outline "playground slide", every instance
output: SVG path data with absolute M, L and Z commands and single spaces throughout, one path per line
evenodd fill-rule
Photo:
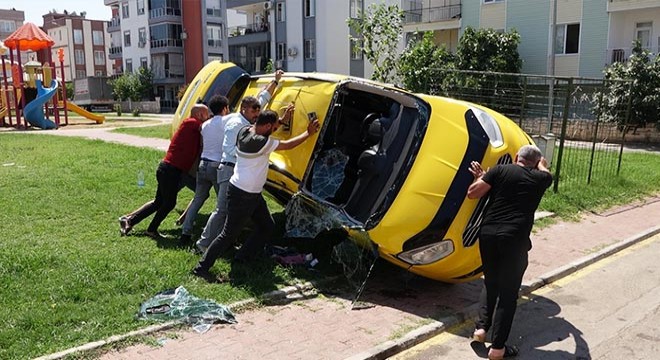
M 36 80 L 37 93 L 37 97 L 25 106 L 24 117 L 31 125 L 39 127 L 43 129 L 54 129 L 57 127 L 55 123 L 44 116 L 44 104 L 48 102 L 53 97 L 57 90 L 58 86 L 58 82 L 54 80 L 51 81 L 51 88 L 44 88 L 41 80 Z
M 99 124 L 103 123 L 105 119 L 105 116 L 95 114 L 84 109 L 71 102 L 67 102 L 66 105 L 67 110 L 72 111 L 82 116 L 92 120 Z

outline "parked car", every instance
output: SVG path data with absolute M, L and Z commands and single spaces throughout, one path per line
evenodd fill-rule
M 294 150 L 273 152 L 266 188 L 276 198 L 287 204 L 287 237 L 313 237 L 324 231 L 342 229 L 365 246 L 373 246 L 381 257 L 416 274 L 447 282 L 463 282 L 477 278 L 482 272 L 477 240 L 481 218 L 488 199 L 472 200 L 466 198 L 467 189 L 474 179 L 468 169 L 470 161 L 480 161 L 485 169 L 500 163 L 510 163 L 521 146 L 533 143 L 532 139 L 513 122 L 497 112 L 475 104 L 442 97 L 411 93 L 391 85 L 348 76 L 323 73 L 286 73 L 267 107 L 281 114 L 288 104 L 294 103 L 296 109 L 291 124 L 281 127 L 273 136 L 284 139 L 297 135 L 306 129 L 308 119 L 317 116 L 321 123 L 321 131 Z M 244 96 L 255 95 L 272 80 L 272 76 L 252 76 L 233 64 L 214 61 L 205 66 L 190 84 L 174 116 L 173 129 L 188 115 L 193 104 L 199 101 L 207 101 L 215 94 L 226 94 L 234 111 Z

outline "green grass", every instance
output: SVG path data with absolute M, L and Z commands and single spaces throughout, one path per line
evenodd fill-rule
M 162 224 L 160 230 L 172 239 L 155 241 L 143 235 L 150 218 L 136 226 L 131 236 L 119 237 L 117 217 L 133 210 L 152 198 L 155 190 L 155 170 L 163 155 L 160 151 L 74 138 L 12 133 L 0 135 L 0 175 L 2 240 L 0 244 L 0 317 L 3 321 L 0 331 L 0 359 L 22 359 L 35 357 L 140 328 L 147 324 L 134 319 L 140 303 L 162 290 L 183 285 L 194 295 L 227 304 L 273 290 L 277 287 L 324 274 L 284 268 L 266 260 L 248 269 L 231 284 L 208 284 L 193 277 L 188 273 L 200 258 L 188 247 L 179 247 L 175 241 L 181 229 L 173 223 L 193 195 L 187 188 L 181 191 L 177 208 Z M 598 209 L 626 202 L 660 190 L 660 155 L 625 153 L 620 177 L 595 181 L 590 185 L 562 185 L 559 195 L 548 191 L 541 205 L 542 209 L 556 212 L 561 218 L 574 218 L 580 211 Z M 200 231 L 215 202 L 213 195 L 200 212 L 196 233 Z M 281 207 L 269 200 L 269 205 L 281 229 L 283 216 Z M 231 263 L 221 258 L 213 270 L 228 273 Z M 147 185 L 143 188 L 136 187 L 136 173 L 144 170 Z M 165 132 L 165 125 L 130 130 L 153 130 Z
M 127 134 L 135 135 L 143 137 L 147 137 L 165 139 L 170 139 L 170 124 L 166 124 L 164 125 L 160 125 L 140 127 L 123 127 L 112 130 L 115 132 Z
M 541 202 L 539 209 L 553 212 L 560 218 L 566 220 L 577 220 L 581 212 L 590 211 L 601 211 L 616 205 L 629 203 L 660 192 L 660 155 L 652 153 L 632 152 L 624 152 L 619 176 L 607 175 L 595 175 L 592 179 L 591 184 L 587 185 L 582 169 L 578 171 L 568 166 L 562 166 L 559 190 L 556 194 L 549 188 Z M 578 172 L 582 178 L 578 181 L 571 177 Z M 572 149 L 572 151 L 587 151 Z
M 232 286 L 228 284 L 207 284 L 188 274 L 200 257 L 188 247 L 180 247 L 175 243 L 180 229 L 174 222 L 193 194 L 187 188 L 181 191 L 177 208 L 161 225 L 161 231 L 173 237 L 169 240 L 155 241 L 143 235 L 149 219 L 136 226 L 132 236 L 119 237 L 117 217 L 128 213 L 152 198 L 155 191 L 155 168 L 164 154 L 158 151 L 88 140 L 41 135 L 1 134 L 0 139 L 0 188 L 2 192 L 0 263 L 0 282 L 2 289 L 0 300 L 0 318 L 4 319 L 0 333 L 0 359 L 31 358 L 139 328 L 147 324 L 133 320 L 139 304 L 160 291 L 182 285 L 197 296 L 227 304 L 273 290 L 277 287 L 294 281 L 297 273 L 268 261 L 251 268 Z M 147 185 L 141 189 L 136 186 L 136 174 L 139 169 L 145 170 Z M 230 266 L 228 260 L 220 259 L 214 270 L 227 272 Z M 215 202 L 213 195 L 200 213 L 208 214 Z M 272 206 L 272 211 L 281 212 L 282 207 Z

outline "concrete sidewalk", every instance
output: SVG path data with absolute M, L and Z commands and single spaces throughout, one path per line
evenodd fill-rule
M 155 347 L 142 344 L 103 354 L 102 359 L 352 359 L 385 358 L 442 331 L 445 327 L 472 316 L 482 285 L 481 281 L 457 285 L 444 284 L 418 277 L 380 261 L 376 265 L 381 268 L 369 280 L 360 301 L 367 306 L 357 310 L 350 309 L 356 293 L 313 294 L 309 297 L 293 294 L 280 305 L 270 305 L 237 313 L 238 323 L 233 325 L 217 325 L 203 335 L 186 329 L 178 331 L 170 330 L 153 334 L 163 346 Z M 580 222 L 555 224 L 533 234 L 532 239 L 534 247 L 530 253 L 530 264 L 524 279 L 525 291 L 553 281 L 581 267 L 659 231 L 660 198 L 653 198 L 638 204 L 599 214 L 586 214 Z M 122 143 L 141 146 L 148 140 L 140 137 L 137 143 L 127 135 L 112 134 L 123 138 Z M 96 133 L 76 136 L 104 136 Z

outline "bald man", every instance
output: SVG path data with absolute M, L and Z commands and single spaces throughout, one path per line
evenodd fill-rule
M 178 192 L 181 190 L 182 176 L 190 170 L 199 154 L 201 146 L 201 126 L 210 116 L 207 106 L 202 104 L 196 104 L 191 111 L 191 117 L 184 120 L 174 134 L 169 145 L 166 155 L 157 168 L 156 175 L 158 185 L 154 200 L 148 202 L 133 212 L 119 218 L 121 235 L 127 235 L 135 225 L 150 215 L 155 214 L 145 234 L 153 238 L 162 238 L 158 231 L 159 226 L 176 204 Z

